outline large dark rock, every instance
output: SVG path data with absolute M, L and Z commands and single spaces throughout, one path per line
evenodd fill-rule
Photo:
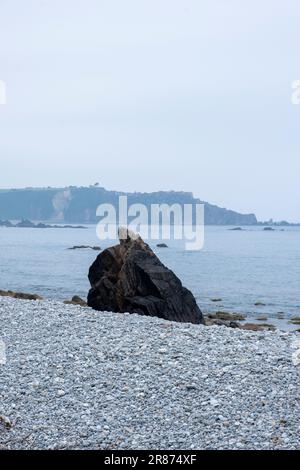
M 120 244 L 104 250 L 97 258 L 90 268 L 89 273 L 89 279 L 92 286 L 88 295 L 88 306 L 100 311 L 126 312 L 159 317 L 166 319 L 180 322 L 203 323 L 203 316 L 191 292 L 182 286 L 181 282 L 172 271 L 165 267 L 151 249 L 140 237 L 136 238 L 134 234 L 129 234 L 126 231 L 127 239 L 120 239 Z

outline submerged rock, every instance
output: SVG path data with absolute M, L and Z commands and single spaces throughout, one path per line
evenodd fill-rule
M 99 251 L 101 250 L 100 246 L 96 246 L 82 245 L 76 245 L 67 249 L 69 249 L 69 250 L 86 249 L 91 249 L 95 251 Z
M 246 319 L 246 316 L 242 314 L 236 313 L 232 313 L 224 311 L 218 311 L 215 313 L 210 313 L 208 314 L 208 318 L 212 319 L 216 319 L 228 321 L 230 320 L 237 321 L 242 321 Z
M 44 299 L 40 296 L 36 294 L 31 294 L 18 292 L 14 292 L 10 290 L 6 291 L 4 290 L 0 290 L 0 296 L 16 298 L 16 299 L 31 300 L 42 300 Z
M 179 279 L 171 270 L 164 266 L 148 245 L 139 237 L 132 233 L 126 231 L 124 236 L 120 238 L 120 244 L 104 250 L 97 258 L 90 268 L 89 273 L 89 279 L 91 286 L 88 296 L 88 306 L 100 311 L 106 310 L 116 312 L 126 312 L 152 316 L 180 322 L 203 323 L 203 317 L 194 297 L 190 291 L 184 287 Z
M 220 326 L 224 326 L 232 328 L 241 328 L 241 324 L 237 321 L 233 320 L 223 320 L 215 317 L 213 318 L 209 315 L 208 315 L 204 317 L 204 324 L 207 326 L 215 326 L 213 325 Z
M 218 311 L 215 313 L 208 313 L 205 317 L 205 325 L 207 326 L 211 326 L 215 325 L 220 326 L 225 326 L 233 328 L 241 328 L 241 324 L 238 322 L 245 320 L 246 316 L 241 314 L 225 312 L 226 311 Z
M 66 300 L 65 299 L 64 304 L 79 305 L 83 307 L 85 307 L 87 306 L 87 302 L 80 297 L 76 295 L 74 296 L 73 296 L 71 300 Z
M 276 327 L 274 325 L 270 324 L 262 324 L 250 323 L 246 323 L 241 326 L 241 329 L 253 331 L 262 331 L 266 330 L 271 331 L 275 331 L 276 329 Z
M 258 317 L 255 319 L 258 321 L 267 321 L 268 319 L 268 317 L 263 315 Z
M 165 243 L 158 243 L 156 246 L 159 248 L 168 248 L 168 245 Z

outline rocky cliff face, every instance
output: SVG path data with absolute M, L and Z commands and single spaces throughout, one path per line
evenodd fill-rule
M 118 199 L 120 195 L 128 195 L 128 204 L 141 203 L 148 208 L 153 204 L 178 204 L 182 205 L 201 203 L 199 199 L 194 198 L 192 193 L 171 191 L 148 193 L 122 193 L 115 191 L 108 191 L 100 187 L 93 187 L 83 188 L 72 187 L 68 188 L 25 189 L 15 190 L 0 190 L 0 220 L 18 220 L 23 219 L 69 223 L 97 223 L 96 208 L 103 203 L 108 203 L 118 207 Z M 254 214 L 242 214 L 204 202 L 205 206 L 205 223 L 209 225 L 252 225 L 258 223 Z
M 136 238 L 126 232 L 127 238 L 120 240 L 120 244 L 105 250 L 99 255 L 89 270 L 89 278 L 91 286 L 88 296 L 88 306 L 100 311 L 126 312 L 158 317 L 179 322 L 203 323 L 203 316 L 191 292 L 182 286 L 181 282 L 172 271 L 163 265 L 151 249 L 140 237 Z

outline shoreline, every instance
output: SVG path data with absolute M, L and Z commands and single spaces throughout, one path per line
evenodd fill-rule
M 204 319 L 204 323 L 207 327 L 215 324 L 220 326 L 222 322 L 225 326 L 233 328 L 237 327 L 242 329 L 248 325 L 254 332 L 256 327 L 263 327 L 270 330 L 279 330 L 285 332 L 300 332 L 300 317 L 287 317 L 284 312 L 280 312 L 275 316 L 264 311 L 260 310 L 252 314 L 233 311 L 225 306 L 223 299 L 218 299 L 210 298 L 210 308 L 201 308 Z M 65 296 L 58 298 L 44 297 L 39 294 L 24 293 L 19 291 L 6 290 L 0 289 L 0 301 L 2 297 L 8 297 L 25 300 L 48 301 L 59 302 L 66 304 L 80 305 L 83 307 L 88 307 L 85 296 L 83 298 L 77 294 L 68 299 L 64 298 Z M 268 307 L 264 303 L 258 302 L 256 306 Z M 211 308 L 214 304 L 215 308 Z M 230 325 L 231 321 L 234 324 Z
M 241 313 L 233 312 L 224 305 L 223 299 L 215 299 L 210 299 L 211 303 L 215 308 L 202 309 L 204 320 L 204 324 L 207 326 L 211 326 L 215 324 L 220 326 L 222 321 L 226 321 L 222 324 L 226 326 L 235 328 L 239 326 L 242 330 L 245 325 L 253 325 L 253 332 L 256 326 L 263 326 L 267 329 L 274 330 L 279 330 L 285 332 L 300 332 L 300 317 L 294 317 L 298 321 L 292 321 L 293 317 L 284 316 L 284 312 L 279 312 L 275 317 L 261 310 L 255 314 Z M 60 302 L 64 304 L 70 304 L 88 307 L 85 299 L 75 294 L 71 299 L 59 298 L 47 298 L 39 294 L 25 293 L 18 291 L 6 290 L 0 289 L 0 300 L 4 297 L 8 297 L 25 300 L 48 301 Z M 259 302 L 255 306 L 260 306 L 267 307 L 267 305 Z M 233 322 L 236 324 L 231 326 L 229 322 Z
M 0 449 L 152 449 L 299 449 L 299 431 L 300 405 L 299 401 L 300 369 L 292 363 L 293 344 L 299 337 L 298 333 L 274 332 L 253 332 L 221 326 L 210 327 L 166 321 L 155 317 L 104 312 L 47 300 L 41 302 L 0 297 L 0 339 L 5 343 L 6 363 L 0 365 L 1 396 L 0 415 L 10 420 L 8 428 L 0 422 Z

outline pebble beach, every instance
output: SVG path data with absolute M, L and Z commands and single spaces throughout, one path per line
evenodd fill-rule
M 171 322 L 152 317 L 94 311 L 89 308 L 65 304 L 57 301 L 29 301 L 3 297 L 0 301 L 0 449 L 238 449 L 300 449 L 300 368 L 297 358 L 300 336 L 298 332 L 269 331 L 255 332 L 218 326 L 207 326 Z

